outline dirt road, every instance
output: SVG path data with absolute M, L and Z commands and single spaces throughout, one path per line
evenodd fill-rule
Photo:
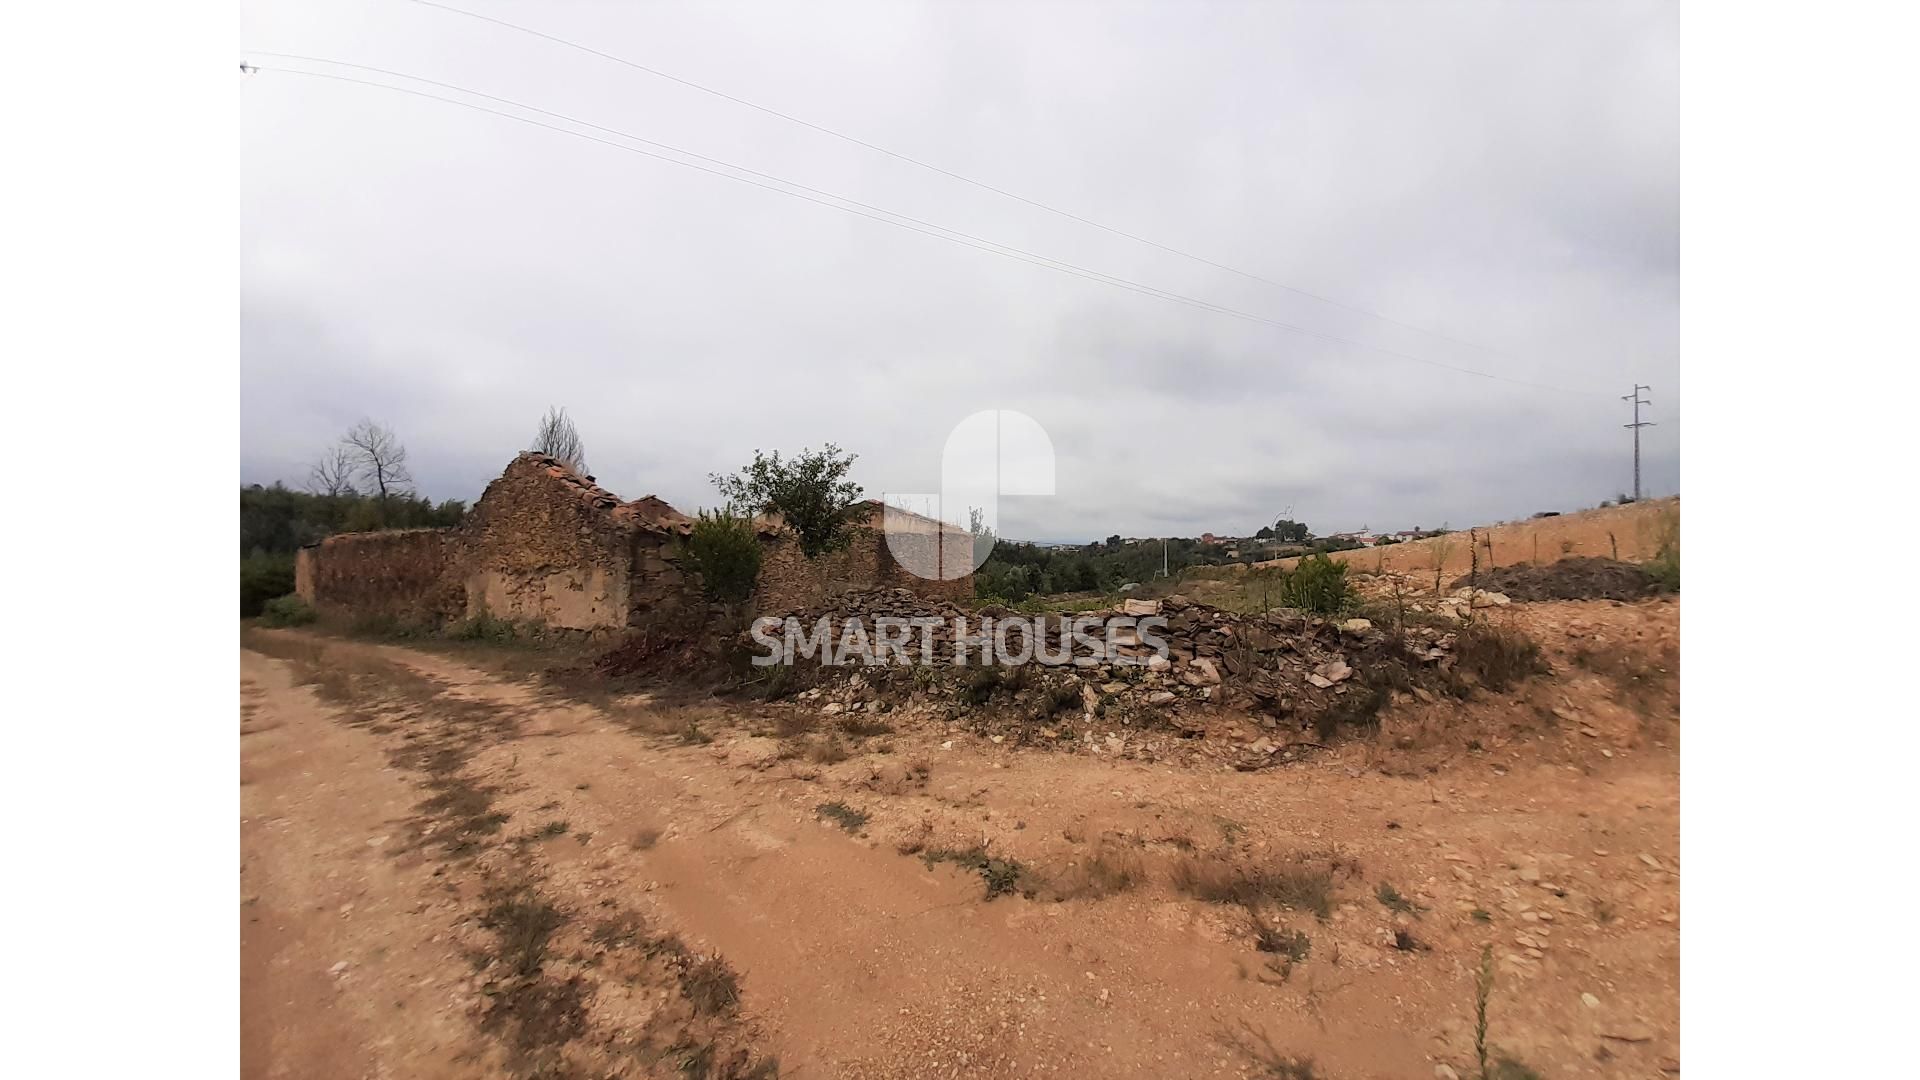
M 1488 1043 L 1547 1077 L 1675 1075 L 1678 1069 L 1678 781 L 1672 726 L 1614 723 L 1628 712 L 1600 674 L 1570 673 L 1546 688 L 1579 724 L 1512 732 L 1484 751 L 1386 776 L 1368 746 L 1253 774 L 1005 748 L 924 725 L 861 741 L 845 761 L 798 757 L 754 709 L 584 702 L 435 653 L 287 631 L 248 630 L 242 655 L 242 1052 L 247 1077 L 654 1075 L 873 1077 L 988 1076 L 1476 1076 L 1475 980 L 1485 946 L 1494 960 Z M 1208 902 L 1208 876 L 1277 865 L 1320 876 L 1331 898 L 1268 889 L 1258 902 Z

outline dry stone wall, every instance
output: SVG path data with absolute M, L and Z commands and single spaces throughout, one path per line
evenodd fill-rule
M 850 527 L 845 547 L 808 558 L 792 533 L 782 530 L 763 535 L 762 565 L 756 587 L 755 608 L 760 614 L 774 614 L 820 607 L 841 594 L 871 589 L 904 589 L 925 598 L 957 601 L 973 596 L 971 574 L 952 580 L 930 580 L 905 569 L 893 555 L 876 506 L 865 522 Z M 958 542 L 948 545 L 958 551 Z
M 296 591 L 318 609 L 350 616 L 376 614 L 426 622 L 442 622 L 481 615 L 580 631 L 606 631 L 670 620 L 705 609 L 698 572 L 687 562 L 681 542 L 692 521 L 654 496 L 627 503 L 543 454 L 522 453 L 490 484 L 466 519 L 453 528 L 343 534 L 302 550 L 296 561 Z M 971 578 L 931 582 L 909 573 L 892 557 L 881 529 L 856 525 L 845 548 L 809 560 L 790 531 L 774 525 L 762 531 L 763 563 L 755 599 L 761 612 L 809 608 L 850 590 L 898 586 L 934 598 L 960 599 L 971 595 Z
M 318 610 L 351 615 L 376 615 L 410 618 L 426 617 L 445 605 L 440 589 L 448 564 L 449 529 L 414 529 L 334 536 L 301 551 L 296 561 L 296 593 Z
M 637 524 L 614 513 L 621 505 L 619 498 L 537 454 L 522 454 L 489 486 L 467 519 L 455 531 L 456 564 L 464 598 L 464 617 L 490 616 L 576 630 L 624 628 L 631 615 Z

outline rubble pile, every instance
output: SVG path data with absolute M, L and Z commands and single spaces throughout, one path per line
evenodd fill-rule
M 849 640 L 848 624 L 857 619 L 870 637 L 877 617 L 939 620 L 916 631 L 905 649 L 914 665 L 923 664 L 922 632 L 931 638 L 932 665 L 905 671 L 896 654 L 882 667 L 878 645 L 860 650 L 860 633 L 851 634 L 856 647 L 838 666 L 819 669 L 820 685 L 801 696 L 836 713 L 891 710 L 887 686 L 957 702 L 948 719 L 968 718 L 983 731 L 1024 742 L 1075 737 L 1091 742 L 1098 730 L 1115 739 L 1114 728 L 1172 730 L 1189 739 L 1208 733 L 1210 715 L 1227 708 L 1241 710 L 1276 736 L 1259 740 L 1268 754 L 1285 746 L 1284 728 L 1326 732 L 1329 716 L 1363 719 L 1378 707 L 1388 686 L 1413 687 L 1422 668 L 1438 676 L 1451 669 L 1454 634 L 1427 626 L 1392 635 L 1364 619 L 1322 619 L 1287 610 L 1247 616 L 1174 596 L 1164 601 L 1129 600 L 1108 611 L 1028 616 L 991 606 L 971 613 L 953 604 L 923 599 L 903 589 L 842 594 L 831 607 L 789 613 L 809 629 L 825 618 L 831 643 Z M 1014 652 L 1020 652 L 1018 638 L 1039 620 L 1042 656 L 1072 655 L 1072 663 L 979 666 L 984 619 L 1005 623 Z M 1166 626 L 1140 630 L 1132 623 L 1156 615 Z M 966 666 L 955 664 L 956 641 L 967 646 Z M 1075 621 L 1096 640 L 1074 635 Z M 1163 656 L 1149 639 L 1164 641 Z M 1118 620 L 1109 637 L 1106 620 Z

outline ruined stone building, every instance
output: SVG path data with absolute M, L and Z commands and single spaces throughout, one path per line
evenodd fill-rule
M 456 527 L 340 534 L 300 550 L 296 563 L 296 593 L 322 612 L 435 623 L 480 615 L 583 631 L 618 630 L 705 609 L 699 576 L 682 546 L 693 520 L 654 496 L 626 502 L 541 453 L 520 453 Z M 853 526 L 844 548 L 807 558 L 792 532 L 776 519 L 757 519 L 764 557 L 751 606 L 757 614 L 776 614 L 817 604 L 842 591 L 880 587 L 906 588 L 927 596 L 954 599 L 972 595 L 971 576 L 929 581 L 904 569 L 888 547 L 878 503 L 870 503 L 866 522 Z M 957 551 L 966 535 L 929 518 L 919 520 L 931 543 Z

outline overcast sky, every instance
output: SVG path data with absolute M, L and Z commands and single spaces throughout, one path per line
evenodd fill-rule
M 1041 539 L 1249 532 L 1288 509 L 1319 532 L 1475 523 L 1592 505 L 1631 486 L 1629 388 L 1652 384 L 1643 486 L 1664 495 L 1678 490 L 1678 31 L 1673 3 L 1091 3 L 649 4 L 576 0 L 445 0 L 653 67 L 1159 243 L 1434 332 L 1420 333 L 1142 245 L 735 103 L 525 34 L 402 0 L 247 0 L 242 45 L 371 65 L 510 98 L 1129 280 L 1386 350 L 1559 389 L 1497 381 L 1141 295 L 508 119 L 381 89 L 266 70 L 243 80 L 242 482 L 302 482 L 315 455 L 362 414 L 390 423 L 408 447 L 418 488 L 434 498 L 476 498 L 555 403 L 576 417 L 598 481 L 626 499 L 656 493 L 686 511 L 716 500 L 707 473 L 735 469 L 754 452 L 835 442 L 861 454 L 855 477 L 873 493 L 936 489 L 941 445 L 954 424 L 977 409 L 1018 409 L 1040 421 L 1058 452 L 1057 494 L 1002 504 L 1002 535 Z M 260 65 L 400 79 L 254 55 Z

